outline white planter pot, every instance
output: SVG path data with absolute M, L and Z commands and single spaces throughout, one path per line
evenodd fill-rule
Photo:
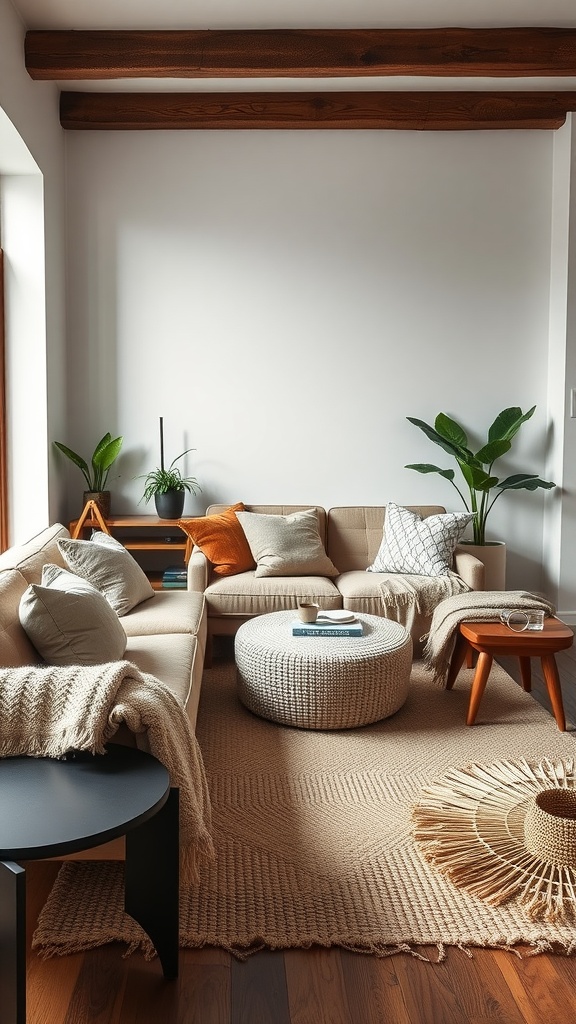
M 485 576 L 484 591 L 502 591 L 506 589 L 506 544 L 500 541 L 488 542 L 484 545 L 479 545 L 466 541 L 459 542 L 468 551 L 485 564 Z

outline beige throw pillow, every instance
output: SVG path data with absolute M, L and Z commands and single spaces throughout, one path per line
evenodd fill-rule
M 286 515 L 266 514 L 236 511 L 236 515 L 243 529 L 257 566 L 255 572 L 255 577 L 276 576 L 335 576 L 340 573 L 326 553 L 319 533 L 317 512 L 311 509 Z
M 42 583 L 30 585 L 22 596 L 19 608 L 20 622 L 32 643 L 42 658 L 50 665 L 94 665 L 122 659 L 126 650 L 127 637 L 117 616 L 102 593 L 87 581 L 55 565 L 44 565 L 42 573 Z
M 155 594 L 150 582 L 141 567 L 121 543 L 107 534 L 95 531 L 91 540 L 58 539 L 58 547 L 70 570 L 93 584 L 106 598 L 117 615 L 124 615 L 137 605 Z

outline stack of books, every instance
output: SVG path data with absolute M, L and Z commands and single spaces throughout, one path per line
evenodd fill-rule
M 314 623 L 305 623 L 296 618 L 292 623 L 292 636 L 298 636 L 361 637 L 363 633 L 363 625 L 353 614 L 337 610 L 332 612 L 320 612 L 317 619 Z
M 187 585 L 187 568 L 179 564 L 179 566 L 171 566 L 167 567 L 163 574 L 162 581 L 162 587 L 166 589 L 186 589 Z

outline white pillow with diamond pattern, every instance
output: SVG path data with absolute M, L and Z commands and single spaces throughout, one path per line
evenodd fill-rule
M 387 503 L 383 538 L 374 562 L 368 567 L 367 571 L 375 572 L 402 573 L 435 576 L 445 575 L 452 570 L 454 548 L 475 515 L 468 513 L 447 513 L 433 515 L 423 518 L 416 513 L 393 503 Z

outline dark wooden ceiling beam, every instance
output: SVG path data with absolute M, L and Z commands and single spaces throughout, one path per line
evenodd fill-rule
M 514 77 L 576 75 L 576 29 L 534 28 L 471 29 L 457 28 L 394 30 L 326 30 L 162 31 L 29 31 L 25 41 L 25 66 L 33 80 L 88 80 L 130 78 L 343 77 L 415 75 Z
M 492 130 L 499 129 L 556 129 L 564 123 L 567 110 L 576 110 L 576 92 L 541 93 L 527 92 L 426 92 L 225 93 L 135 93 L 61 92 L 60 117 L 62 126 L 67 129 L 112 130 L 294 129 Z

